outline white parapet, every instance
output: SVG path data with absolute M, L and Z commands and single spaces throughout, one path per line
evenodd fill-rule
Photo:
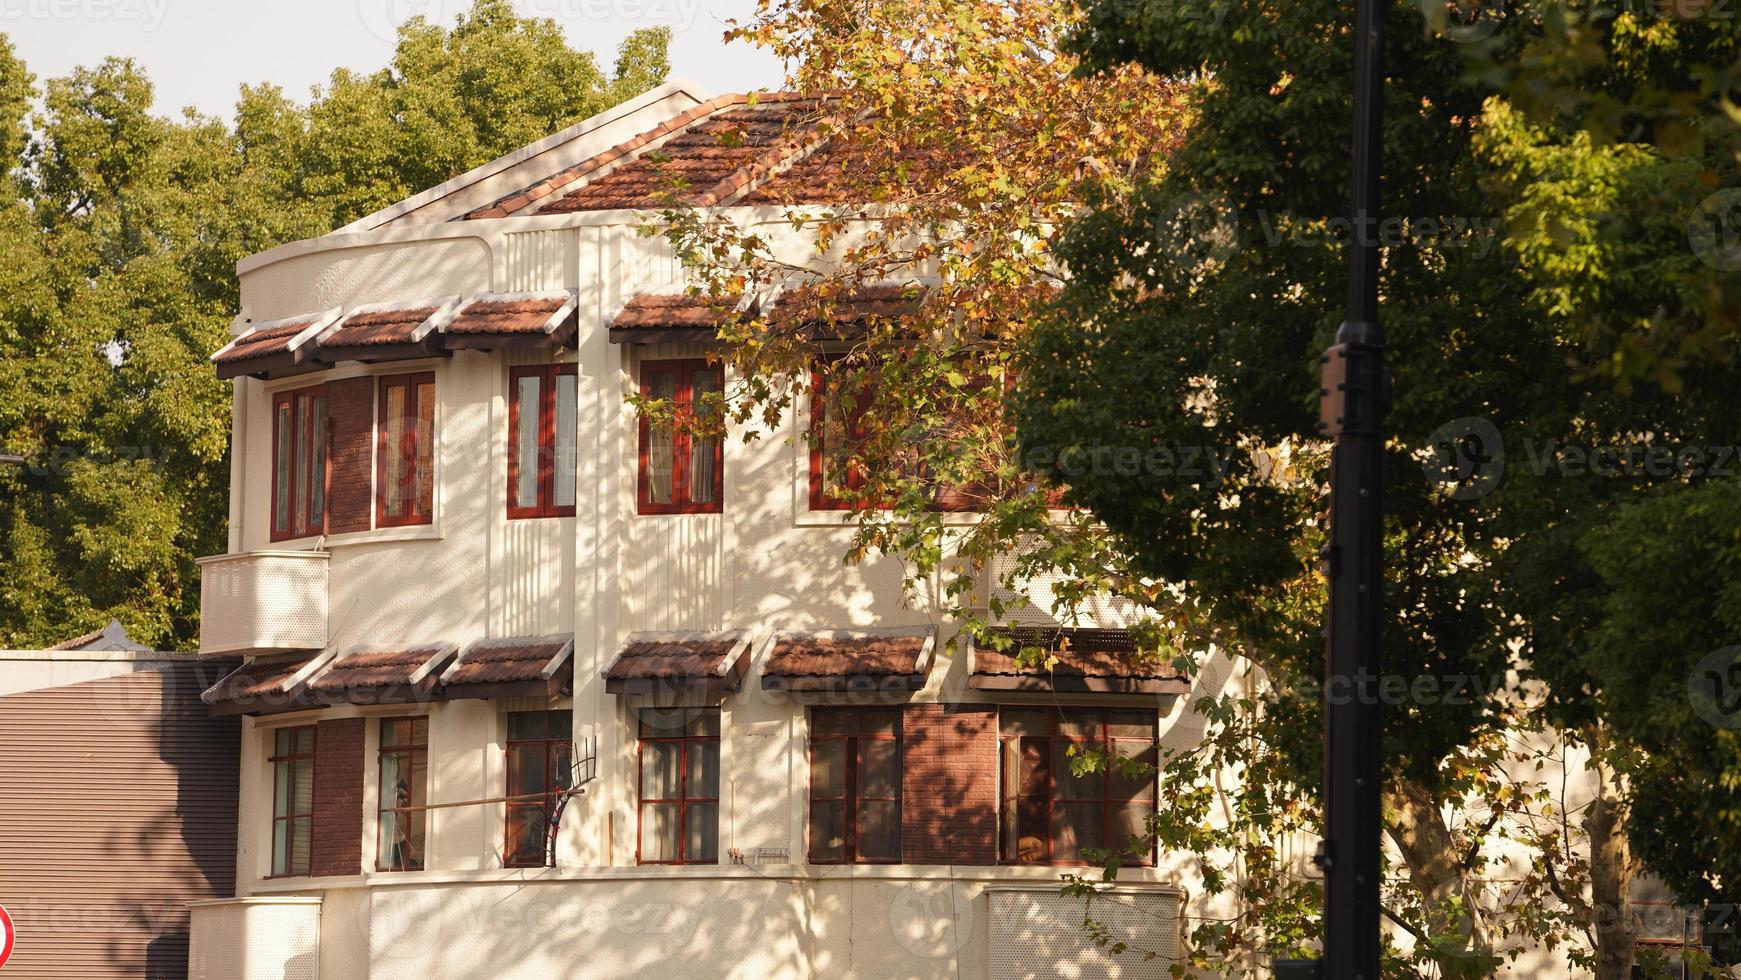
M 197 980 L 319 980 L 319 966 L 321 898 L 315 897 L 284 897 L 221 899 L 190 903 L 191 918 L 188 978 Z
M 200 653 L 225 654 L 325 648 L 328 641 L 328 553 L 323 551 L 257 551 L 198 558 L 202 573 Z

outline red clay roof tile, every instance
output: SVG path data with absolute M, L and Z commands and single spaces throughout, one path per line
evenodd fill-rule
M 1016 628 L 997 631 L 1010 637 L 1014 643 L 1009 650 L 1000 652 L 988 646 L 976 647 L 973 673 L 977 675 L 1038 676 L 1053 674 L 1086 677 L 1147 679 L 1176 679 L 1182 676 L 1170 663 L 1140 656 L 1135 642 L 1127 631 L 1120 629 L 1067 628 Z M 1043 661 L 1031 667 L 1022 666 L 1015 658 L 1023 647 L 1037 647 L 1049 657 L 1057 657 L 1057 663 L 1049 670 Z
M 546 298 L 517 299 L 497 298 L 501 294 L 484 294 L 461 307 L 456 317 L 443 328 L 444 332 L 456 334 L 507 334 L 544 332 L 551 320 L 569 301 L 568 296 L 554 296 Z
M 763 667 L 764 675 L 787 677 L 811 676 L 905 675 L 919 673 L 923 665 L 923 654 L 931 638 L 927 635 L 899 636 L 844 636 L 828 634 L 788 635 L 777 638 Z
M 214 355 L 212 359 L 214 363 L 223 364 L 249 360 L 285 352 L 295 336 L 312 325 L 320 318 L 316 315 L 302 317 L 265 329 L 256 329 L 240 336 L 227 348 Z
M 438 311 L 438 306 L 421 307 L 355 312 L 343 318 L 337 329 L 321 338 L 320 345 L 324 347 L 356 347 L 407 343 L 412 342 L 416 329 Z

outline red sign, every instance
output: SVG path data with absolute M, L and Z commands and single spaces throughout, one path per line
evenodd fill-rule
M 3 906 L 0 906 L 0 967 L 4 967 L 12 955 L 15 945 L 16 932 L 13 921 Z

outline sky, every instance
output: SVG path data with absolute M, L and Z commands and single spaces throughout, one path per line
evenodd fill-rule
M 377 70 L 391 59 L 396 25 L 419 14 L 449 25 L 471 0 L 30 0 L 0 0 L 0 33 L 7 34 L 39 82 L 111 55 L 133 57 L 153 80 L 157 112 L 176 115 L 184 105 L 229 119 L 241 84 L 274 82 L 301 101 L 337 67 Z M 672 73 L 715 93 L 775 86 L 781 81 L 782 65 L 765 52 L 742 44 L 724 45 L 721 36 L 727 19 L 749 17 L 756 0 L 514 0 L 520 14 L 553 18 L 563 27 L 573 48 L 595 51 L 601 68 L 609 73 L 618 43 L 637 27 L 668 26 L 673 29 Z

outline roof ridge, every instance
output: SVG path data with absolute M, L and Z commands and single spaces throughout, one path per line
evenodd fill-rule
M 605 168 L 617 163 L 640 158 L 632 155 L 655 141 L 668 137 L 718 112 L 737 106 L 755 103 L 795 101 L 818 97 L 787 90 L 767 92 L 744 92 L 719 95 L 667 119 L 658 125 L 595 155 L 500 198 L 490 204 L 465 213 L 452 220 L 471 220 L 509 216 L 585 178 L 597 176 Z

